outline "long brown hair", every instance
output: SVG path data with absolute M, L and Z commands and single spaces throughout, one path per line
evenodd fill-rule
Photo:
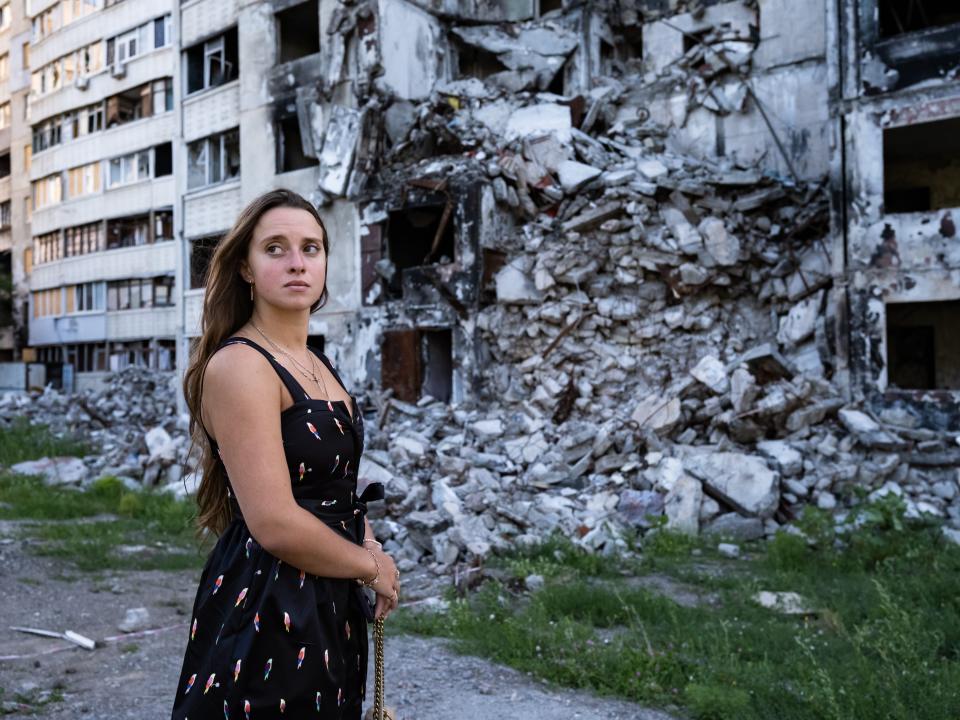
M 202 382 L 207 363 L 222 341 L 238 330 L 251 316 L 253 309 L 249 285 L 240 274 L 241 261 L 246 259 L 254 229 L 263 214 L 274 208 L 284 207 L 308 210 L 322 228 L 322 242 L 325 256 L 329 258 L 329 242 L 326 228 L 315 207 L 298 193 L 285 189 L 278 189 L 260 195 L 243 209 L 234 225 L 218 243 L 212 256 L 206 278 L 200 337 L 190 358 L 183 380 L 183 390 L 190 417 L 191 452 L 195 444 L 202 448 L 200 464 L 202 479 L 197 492 L 198 515 L 197 522 L 199 532 L 207 530 L 219 535 L 233 519 L 228 497 L 226 474 L 204 429 L 201 417 Z M 323 292 L 310 309 L 311 314 L 325 305 L 328 297 L 325 275 Z

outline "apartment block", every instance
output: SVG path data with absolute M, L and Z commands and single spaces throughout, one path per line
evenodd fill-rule
M 175 285 L 177 253 L 174 230 L 175 183 L 173 173 L 173 145 L 177 130 L 175 107 L 175 70 L 178 64 L 172 0 L 152 2 L 105 0 L 30 1 L 29 84 L 31 217 L 30 222 L 32 266 L 29 273 L 28 345 L 33 359 L 46 365 L 47 382 L 77 389 L 107 373 L 133 363 L 174 370 L 177 320 Z

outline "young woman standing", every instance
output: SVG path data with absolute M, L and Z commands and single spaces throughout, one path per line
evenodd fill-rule
M 366 516 L 366 502 L 384 497 L 379 483 L 358 491 L 357 470 L 363 448 L 363 422 L 355 399 L 349 394 L 326 355 L 307 345 L 309 315 L 325 304 L 329 240 L 316 208 L 296 193 L 277 189 L 251 201 L 216 249 L 209 268 L 199 342 L 184 377 L 184 392 L 191 416 L 191 433 L 203 448 L 203 477 L 197 496 L 200 526 L 220 536 L 201 573 L 172 719 L 307 717 L 359 719 L 367 681 L 367 622 L 390 613 L 399 603 L 400 574 L 375 539 Z M 374 590 L 377 606 L 372 605 L 363 587 Z

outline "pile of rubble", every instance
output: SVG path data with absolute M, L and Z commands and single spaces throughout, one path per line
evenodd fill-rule
M 80 458 L 49 458 L 17 464 L 11 468 L 16 472 L 41 475 L 51 484 L 84 486 L 104 475 L 115 475 L 132 487 L 159 485 L 183 491 L 182 476 L 189 448 L 188 417 L 176 415 L 177 378 L 175 373 L 131 366 L 108 376 L 102 389 L 64 395 L 49 386 L 40 394 L 29 396 L 8 393 L 0 398 L 0 426 L 8 426 L 21 418 L 35 425 L 47 425 L 55 435 L 74 437 L 88 442 L 97 452 Z
M 858 486 L 874 497 L 892 492 L 905 498 L 909 515 L 931 514 L 960 529 L 960 449 L 953 435 L 926 430 L 908 411 L 888 410 L 878 416 L 850 405 L 832 383 L 836 314 L 827 248 L 828 202 L 820 185 L 777 181 L 748 169 L 685 158 L 666 149 L 663 133 L 642 118 L 623 85 L 605 78 L 580 110 L 550 94 L 518 93 L 510 101 L 478 80 L 448 84 L 418 110 L 402 151 L 460 144 L 461 156 L 398 161 L 384 176 L 426 177 L 483 168 L 497 201 L 517 219 L 497 248 L 508 258 L 495 279 L 497 301 L 470 318 L 481 340 L 477 365 L 484 368 L 482 403 L 450 408 L 427 397 L 416 405 L 389 400 L 388 424 L 369 441 L 365 475 L 387 483 L 387 510 L 374 527 L 406 566 L 434 562 L 437 569 L 558 530 L 591 550 L 608 551 L 623 546 L 622 531 L 665 525 L 688 533 L 707 532 L 742 540 L 766 537 L 798 516 L 807 504 L 844 514 Z

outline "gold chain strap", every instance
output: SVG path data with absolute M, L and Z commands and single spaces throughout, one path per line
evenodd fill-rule
M 375 620 L 374 631 L 375 675 L 375 692 L 373 712 L 373 720 L 384 720 L 384 618 L 381 616 Z

